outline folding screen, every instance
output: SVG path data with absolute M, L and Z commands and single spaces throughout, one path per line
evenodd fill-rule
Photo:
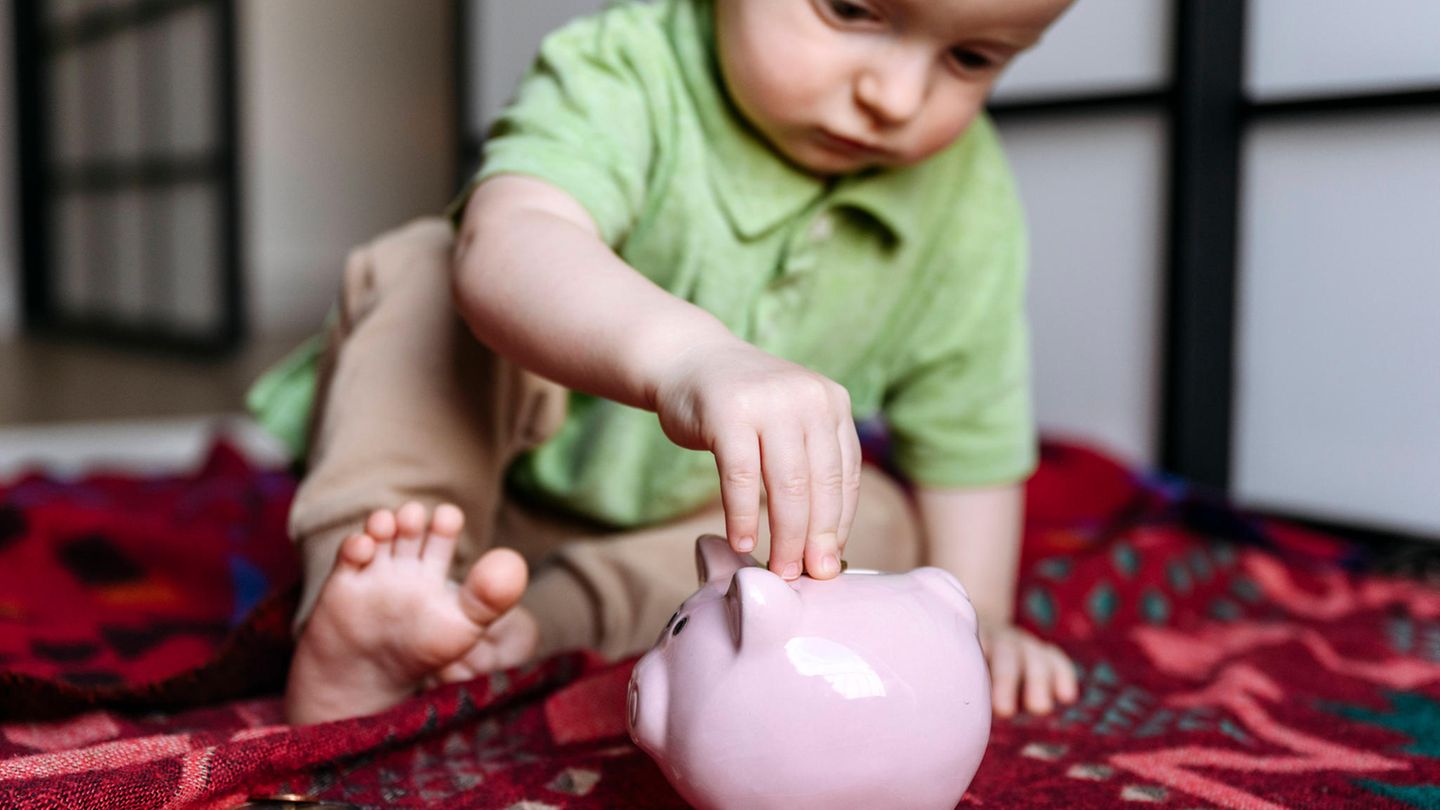
M 1333 0 L 1312 0 L 1298 16 L 1294 0 L 1252 0 L 1248 5 L 1245 90 L 1251 105 L 1242 140 L 1237 367 L 1233 485 L 1238 497 L 1259 506 L 1410 534 L 1440 537 L 1440 322 L 1434 302 L 1440 301 L 1440 31 L 1440 6 L 1428 0 L 1379 0 L 1362 4 Z

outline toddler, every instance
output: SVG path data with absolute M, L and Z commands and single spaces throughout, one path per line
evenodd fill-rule
M 306 570 L 286 711 L 299 724 L 382 711 L 427 684 L 451 682 L 576 646 L 617 657 L 642 652 L 691 590 L 695 537 L 713 531 L 784 577 L 834 578 L 842 563 L 900 571 L 925 562 L 954 572 L 976 603 L 998 714 L 1047 711 L 1076 695 L 1075 671 L 1063 653 L 1012 625 L 1023 481 L 1035 464 L 1023 303 L 1025 248 L 1021 211 L 996 135 L 981 108 L 1000 72 L 1062 13 L 1069 0 L 659 0 L 618 4 L 553 33 L 485 144 L 482 168 L 453 206 L 452 221 L 420 221 L 352 253 L 325 348 L 271 373 L 254 392 L 258 414 L 309 457 L 290 521 Z M 883 415 L 911 493 L 862 461 L 854 420 Z

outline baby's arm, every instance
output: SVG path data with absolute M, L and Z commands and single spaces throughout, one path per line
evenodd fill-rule
M 711 451 L 717 459 L 729 543 L 740 552 L 752 550 L 757 534 L 762 483 L 768 494 L 772 570 L 790 579 L 806 569 L 814 576 L 827 579 L 839 572 L 838 558 L 849 531 L 858 492 L 860 452 L 846 389 L 825 377 L 757 349 L 736 336 L 708 312 L 666 292 L 624 263 L 602 240 L 592 218 L 571 196 L 542 180 L 502 174 L 481 183 L 468 202 L 457 246 L 454 287 L 459 310 L 479 340 L 526 368 L 571 388 L 656 412 L 668 437 L 685 448 Z
M 1034 713 L 1048 713 L 1056 700 L 1072 702 L 1078 693 L 1074 666 L 1059 648 L 1041 641 L 1012 623 L 1023 512 L 1023 490 L 1019 484 L 992 488 L 919 488 L 917 498 L 926 540 L 927 563 L 951 572 L 964 583 L 979 616 L 981 642 L 991 669 L 993 705 L 997 714 L 1008 717 L 1017 710 L 1017 695 L 1023 682 L 1025 709 Z

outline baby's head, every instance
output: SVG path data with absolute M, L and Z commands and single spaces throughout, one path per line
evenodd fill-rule
M 744 116 L 785 158 L 809 171 L 823 175 L 846 173 L 873 166 L 900 166 L 916 163 L 943 149 L 961 135 L 977 115 L 996 79 L 1015 55 L 1036 43 L 1045 29 L 1060 15 L 1072 0 L 717 0 L 716 28 L 721 67 L 729 93 Z

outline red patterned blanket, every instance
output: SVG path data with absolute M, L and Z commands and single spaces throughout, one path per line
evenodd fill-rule
M 623 696 L 630 663 L 608 666 L 579 653 L 427 693 L 381 715 L 301 730 L 282 724 L 277 696 L 289 650 L 286 629 L 296 573 L 284 535 L 284 516 L 294 481 L 284 473 L 255 469 L 222 444 L 199 473 L 167 478 L 94 476 L 68 482 L 35 475 L 0 487 L 0 806 L 18 808 L 231 807 L 253 796 L 295 793 L 366 807 L 541 808 L 682 807 L 659 773 L 623 736 Z M 1076 446 L 1050 445 L 1032 483 L 1019 610 L 1025 624 L 1062 644 L 1083 665 L 1082 699 L 1054 716 L 999 722 L 965 806 L 1070 808 L 1136 806 L 1255 808 L 1346 806 L 1440 808 L 1440 594 L 1416 583 L 1366 574 L 1360 547 L 1245 516 L 1170 481 L 1143 480 L 1107 458 Z

